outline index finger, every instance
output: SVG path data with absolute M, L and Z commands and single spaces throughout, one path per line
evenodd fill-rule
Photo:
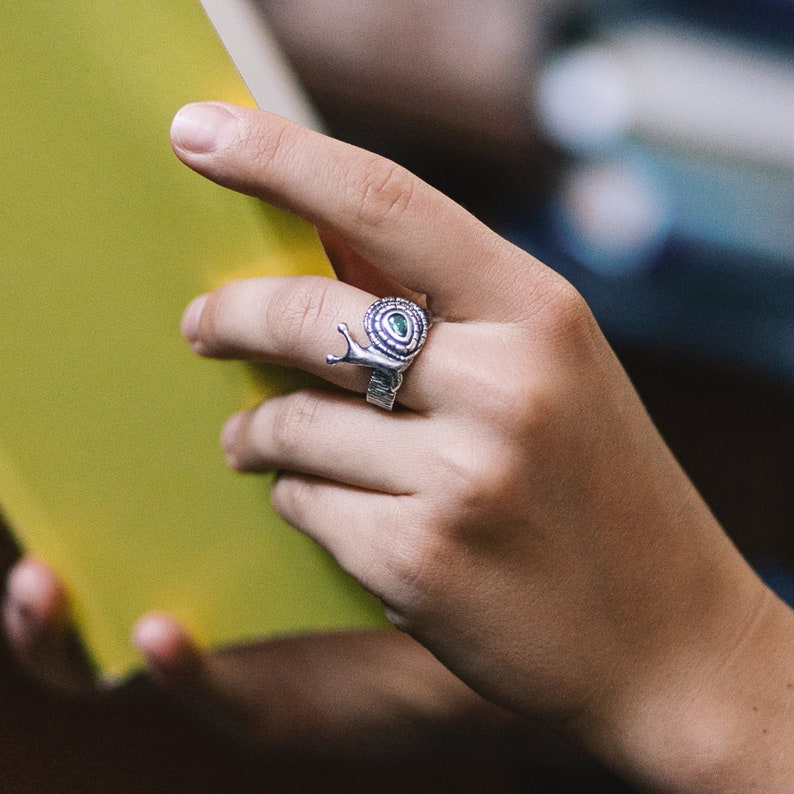
M 432 314 L 446 320 L 500 320 L 525 314 L 538 279 L 547 276 L 547 268 L 491 231 L 460 206 L 400 166 L 381 157 L 307 129 L 274 114 L 218 103 L 200 103 L 186 106 L 177 114 L 171 131 L 175 153 L 193 169 L 216 182 L 294 212 L 322 228 L 332 230 L 343 237 L 361 255 L 413 292 L 427 294 Z

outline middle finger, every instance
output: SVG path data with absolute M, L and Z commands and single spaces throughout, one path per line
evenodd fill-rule
M 387 413 L 349 396 L 313 391 L 302 391 L 269 400 L 252 410 L 236 414 L 225 426 L 221 439 L 229 464 L 239 471 L 255 472 L 279 470 L 303 474 L 368 490 L 394 495 L 405 495 L 416 491 L 416 467 L 399 464 L 412 459 L 418 446 L 420 431 L 417 424 L 426 420 L 411 412 Z

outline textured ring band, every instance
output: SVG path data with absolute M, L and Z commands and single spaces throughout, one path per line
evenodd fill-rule
M 427 312 L 415 303 L 400 297 L 380 298 L 368 308 L 364 318 L 364 326 L 370 341 L 370 346 L 366 348 L 360 346 L 351 338 L 348 327 L 344 322 L 338 326 L 338 331 L 345 337 L 348 347 L 347 353 L 342 356 L 327 355 L 326 360 L 329 365 L 344 362 L 373 368 L 366 397 L 367 401 L 386 410 L 392 409 L 404 372 L 421 350 L 426 340 L 430 322 Z

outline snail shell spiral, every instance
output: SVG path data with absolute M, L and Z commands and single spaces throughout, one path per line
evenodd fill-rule
M 421 348 L 427 336 L 429 324 L 428 315 L 423 309 L 412 302 L 398 297 L 387 297 L 378 300 L 370 306 L 364 317 L 364 326 L 373 346 L 384 354 L 397 360 L 406 360 L 412 358 Z

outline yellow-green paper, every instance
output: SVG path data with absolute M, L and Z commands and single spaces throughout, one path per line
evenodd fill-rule
M 179 163 L 170 150 L 168 131 L 173 114 L 185 102 L 208 98 L 252 102 L 197 0 L 138 2 L 5 0 L 0 7 L 2 125 L 0 165 L 0 505 L 24 546 L 56 567 L 72 593 L 79 627 L 101 671 L 122 676 L 139 664 L 128 637 L 136 618 L 150 609 L 165 610 L 183 621 L 203 644 L 216 644 L 291 630 L 366 625 L 381 621 L 379 604 L 359 590 L 323 553 L 277 518 L 268 505 L 268 480 L 227 471 L 217 440 L 224 419 L 263 393 L 244 364 L 204 361 L 193 355 L 179 333 L 180 314 L 191 298 L 234 276 L 330 271 L 310 226 L 204 181 Z M 270 372 L 271 388 L 284 388 L 285 376 Z

